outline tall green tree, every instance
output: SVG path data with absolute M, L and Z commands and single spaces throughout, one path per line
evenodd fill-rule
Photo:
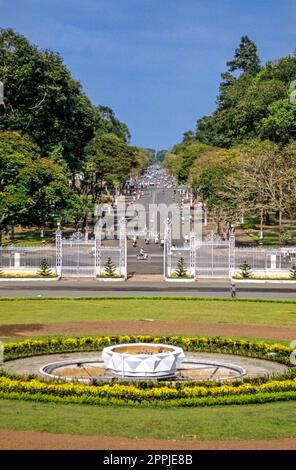
M 248 61 L 244 56 L 242 47 L 241 52 L 236 54 L 235 59 L 229 62 L 231 70 L 241 70 L 240 76 L 236 77 L 229 71 L 222 75 L 223 81 L 220 87 L 220 93 L 218 97 L 216 110 L 209 116 L 205 116 L 198 120 L 195 137 L 199 141 L 209 145 L 221 147 L 231 147 L 258 137 L 263 139 L 268 138 L 283 145 L 295 138 L 295 126 L 294 109 L 288 101 L 290 81 L 295 80 L 296 72 L 296 55 L 287 56 L 273 62 L 269 61 L 262 67 L 252 66 L 258 62 L 253 53 L 253 60 Z M 250 59 L 251 53 L 245 55 Z M 249 49 L 254 51 L 254 46 Z
M 188 178 L 191 166 L 196 159 L 200 153 L 206 150 L 207 146 L 195 140 L 189 140 L 185 139 L 181 143 L 174 146 L 170 154 L 174 154 L 178 157 L 175 160 L 178 166 L 176 168 L 176 175 L 180 183 L 186 182 Z M 168 170 L 170 163 L 169 158 L 173 158 L 168 153 L 168 159 L 164 161 L 168 164 Z
M 59 54 L 48 50 L 41 50 L 29 43 L 27 39 L 10 29 L 0 29 L 0 80 L 5 84 L 5 106 L 0 106 L 0 130 L 19 130 L 37 143 L 43 155 L 48 155 L 58 146 L 61 150 L 61 154 L 73 172 L 81 169 L 84 159 L 84 148 L 95 135 L 100 134 L 112 133 L 127 143 L 130 139 L 130 134 L 126 125 L 118 120 L 112 109 L 106 106 L 94 107 L 82 90 L 80 83 L 74 80 Z
M 63 156 L 72 169 L 79 168 L 84 147 L 94 134 L 94 112 L 90 102 L 82 91 L 79 83 L 72 79 L 71 75 L 58 54 L 49 50 L 41 51 L 35 46 L 30 44 L 26 38 L 9 29 L 2 29 L 0 33 L 0 80 L 5 84 L 5 103 L 0 120 L 0 130 L 18 130 L 32 138 L 39 146 L 43 155 L 48 155 L 55 145 L 61 145 L 63 149 Z
M 256 75 L 260 69 L 260 60 L 257 53 L 257 47 L 255 43 L 246 35 L 241 38 L 240 45 L 235 51 L 234 59 L 227 62 L 227 66 L 229 67 L 229 71 L 232 72 L 238 70 L 248 73 L 252 75 Z
M 114 111 L 109 107 L 100 105 L 95 108 L 95 127 L 96 133 L 101 135 L 110 133 L 114 134 L 121 139 L 128 143 L 130 142 L 131 137 L 130 132 L 126 124 L 120 121 L 115 115 Z
M 155 156 L 155 151 L 154 153 L 151 149 L 147 149 L 138 147 L 134 148 L 135 154 L 135 163 L 132 168 L 131 171 L 134 176 L 137 176 L 141 174 L 154 160 Z
M 40 151 L 37 145 L 33 143 L 26 137 L 17 132 L 5 131 L 0 133 L 0 234 L 11 223 L 29 224 L 36 223 L 45 223 L 54 219 L 56 215 L 68 210 L 78 202 L 79 197 L 69 188 L 69 176 L 65 172 L 65 168 L 47 157 L 40 157 Z
M 85 183 L 89 192 L 92 196 L 93 202 L 97 202 L 99 195 L 105 187 L 114 188 L 119 190 L 130 174 L 132 170 L 138 167 L 139 163 L 137 158 L 138 154 L 136 148 L 130 146 L 121 139 L 113 134 L 96 135 L 88 144 L 85 149 L 86 160 L 85 169 L 86 178 Z
M 237 214 L 237 206 L 228 193 L 225 187 L 225 182 L 229 176 L 233 173 L 237 156 L 235 150 L 227 151 L 219 149 L 207 149 L 201 153 L 194 163 L 190 171 L 189 181 L 196 192 L 204 204 L 208 213 L 216 224 L 217 232 L 222 235 L 226 235 L 229 227 L 229 223 L 235 219 Z
M 276 142 L 288 143 L 292 136 L 296 136 L 296 106 L 293 104 L 291 104 L 289 99 L 282 99 L 284 100 L 279 100 L 272 103 L 268 106 L 268 115 L 262 118 L 258 126 L 259 133 L 262 137 L 266 137 Z

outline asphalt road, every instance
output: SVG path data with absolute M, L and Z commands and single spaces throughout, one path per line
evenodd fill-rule
M 150 228 L 151 232 L 150 244 L 146 244 L 143 236 L 139 238 L 136 248 L 132 246 L 132 240 L 128 240 L 128 272 L 131 274 L 163 274 L 163 248 L 161 248 L 160 244 L 155 244 L 152 234 L 154 232 L 160 234 L 160 239 L 163 235 L 163 221 L 160 215 L 153 210 L 156 204 L 169 206 L 171 203 L 180 202 L 180 198 L 176 195 L 174 193 L 172 189 L 164 189 L 151 188 L 147 190 L 146 189 L 143 197 L 136 201 L 136 204 L 140 204 L 145 208 L 146 226 Z M 141 261 L 137 260 L 137 254 L 142 246 L 149 255 L 149 261 Z M 140 212 L 139 217 L 142 221 L 142 215 Z
M 171 284 L 160 280 L 157 275 L 157 280 L 153 281 L 140 282 L 131 280 L 124 282 L 108 284 L 97 281 L 93 279 L 64 279 L 47 283 L 29 282 L 0 282 L 0 297 L 52 297 L 115 296 L 168 296 L 201 297 L 230 297 L 229 288 L 229 282 L 222 280 L 200 280 L 195 283 L 177 284 Z M 272 285 L 270 284 L 243 284 L 237 285 L 237 298 L 254 298 L 285 299 L 296 300 L 296 287 L 292 287 L 290 283 Z
M 170 214 L 163 211 L 165 207 L 171 207 L 181 203 L 181 198 L 178 193 L 176 195 L 173 188 L 163 188 L 160 181 L 160 187 L 154 187 L 144 190 L 144 195 L 134 203 L 143 206 L 145 212 L 146 226 L 151 230 L 150 241 L 149 245 L 145 244 L 144 236 L 139 237 L 136 248 L 132 246 L 132 240 L 128 240 L 128 270 L 129 274 L 157 274 L 162 275 L 164 270 L 163 249 L 159 244 L 155 244 L 153 233 L 158 233 L 161 240 L 164 232 L 164 220 Z M 142 246 L 149 256 L 149 261 L 141 261 L 137 260 L 137 254 Z M 184 239 L 173 239 L 173 242 L 177 245 L 183 245 Z M 142 216 L 143 212 L 139 211 L 139 220 L 145 220 Z M 180 220 L 179 230 L 181 230 L 182 225 Z M 158 206 L 158 212 L 154 209 Z

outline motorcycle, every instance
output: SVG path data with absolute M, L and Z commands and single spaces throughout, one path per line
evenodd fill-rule
M 138 254 L 137 256 L 137 260 L 146 260 L 146 262 L 149 258 L 149 257 L 148 253 L 144 253 L 142 254 Z

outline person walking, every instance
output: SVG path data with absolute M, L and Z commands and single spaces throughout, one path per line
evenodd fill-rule
M 135 247 L 137 246 L 137 238 L 134 234 L 132 242 L 132 246 Z
M 230 286 L 230 290 L 231 298 L 236 298 L 236 286 L 234 282 L 232 281 Z

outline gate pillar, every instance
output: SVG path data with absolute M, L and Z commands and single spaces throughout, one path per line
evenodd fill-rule
M 127 225 L 125 217 L 120 218 L 119 227 L 119 240 L 120 256 L 120 260 L 119 265 L 120 273 L 126 280 L 127 276 Z
M 196 236 L 195 231 L 191 231 L 190 234 L 190 275 L 194 277 L 195 279 L 196 275 Z
M 230 230 L 229 241 L 229 277 L 232 277 L 235 273 L 235 235 L 233 230 Z
M 60 226 L 58 226 L 55 236 L 56 244 L 56 272 L 58 276 L 61 276 L 62 274 L 62 232 L 60 228 Z
M 101 256 L 102 236 L 102 227 L 101 223 L 97 223 L 95 229 L 95 256 L 95 262 L 94 271 L 95 277 L 101 274 Z
M 164 278 L 171 276 L 171 259 L 172 237 L 172 222 L 169 218 L 165 221 L 164 226 Z

